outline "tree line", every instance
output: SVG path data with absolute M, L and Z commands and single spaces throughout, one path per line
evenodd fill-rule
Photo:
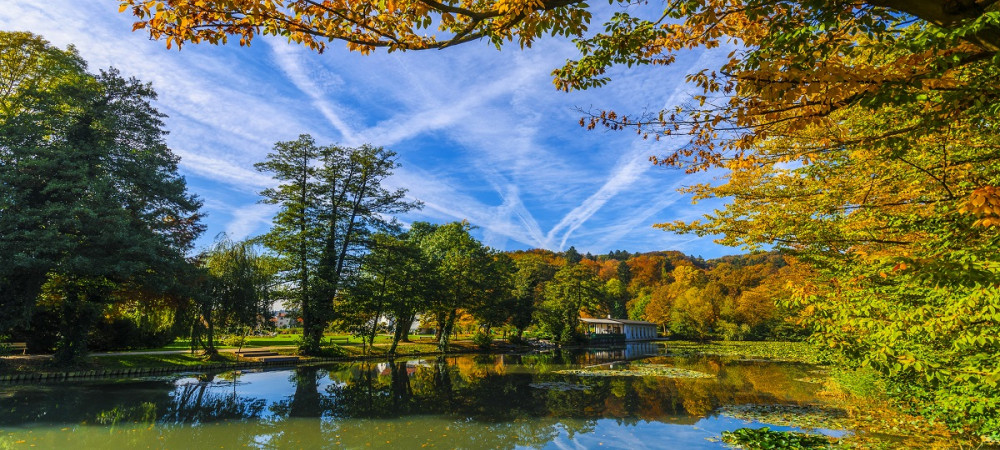
M 155 3 L 121 0 L 121 8 L 139 18 L 134 25 L 170 46 L 238 38 L 244 46 L 260 35 L 279 34 L 320 53 L 335 39 L 362 53 L 451 47 L 479 40 L 525 47 L 546 35 L 572 37 L 580 54 L 552 72 L 555 87 L 566 91 L 599 87 L 609 83 L 612 66 L 670 66 L 687 50 L 731 49 L 719 65 L 697 68 L 685 78 L 695 89 L 690 97 L 660 110 L 634 113 L 609 110 L 585 111 L 580 123 L 589 129 L 632 130 L 647 138 L 672 142 L 653 162 L 693 172 L 722 168 L 720 181 L 685 188 L 698 199 L 719 198 L 727 205 L 702 220 L 661 224 L 663 230 L 717 237 L 723 243 L 748 249 L 773 248 L 794 256 L 811 269 L 784 304 L 802 310 L 815 342 L 843 367 L 873 370 L 889 381 L 896 398 L 915 412 L 939 419 L 957 431 L 1000 439 L 1000 225 L 1000 159 L 997 118 L 1000 113 L 1000 30 L 997 0 L 734 1 L 730 0 L 666 1 L 661 12 L 631 9 L 627 0 L 611 1 L 616 10 L 598 30 L 591 30 L 592 5 L 581 1 L 549 0 L 514 6 L 499 0 L 470 3 L 453 0 L 429 5 L 424 1 L 331 3 L 291 2 L 286 7 L 255 0 L 251 14 L 236 14 L 229 2 L 207 1 L 195 6 L 180 0 Z
M 171 46 L 199 42 L 220 43 L 231 37 L 246 45 L 259 35 L 280 35 L 319 52 L 335 39 L 360 52 L 445 48 L 484 39 L 499 47 L 515 41 L 522 48 L 547 35 L 573 37 L 581 55 L 552 72 L 556 87 L 565 91 L 603 86 L 614 65 L 671 65 L 682 52 L 728 46 L 733 50 L 718 66 L 698 68 L 686 78 L 696 91 L 680 105 L 634 114 L 608 110 L 585 111 L 580 124 L 588 128 L 630 129 L 649 139 L 682 140 L 653 161 L 692 172 L 723 168 L 721 182 L 687 188 L 697 198 L 721 198 L 727 205 L 704 220 L 660 225 L 667 230 L 717 236 L 721 242 L 750 249 L 775 248 L 809 267 L 783 307 L 798 309 L 814 340 L 844 367 L 872 369 L 890 381 L 897 398 L 917 412 L 940 418 L 957 431 L 1000 437 L 1000 399 L 998 261 L 1000 211 L 997 130 L 1000 37 L 995 0 L 940 2 L 921 0 L 840 2 L 695 0 L 665 2 L 662 14 L 629 8 L 629 1 L 612 2 L 619 10 L 597 31 L 591 30 L 592 6 L 584 2 L 555 0 L 512 6 L 504 1 L 371 3 L 255 2 L 235 7 L 229 2 L 121 2 L 121 9 L 137 17 L 136 27 Z
M 786 260 L 778 255 L 709 262 L 675 253 L 581 255 L 573 248 L 561 253 L 542 250 L 503 252 L 487 247 L 473 237 L 470 223 L 412 223 L 405 229 L 394 217 L 421 206 L 406 198 L 406 189 L 389 189 L 384 184 L 398 165 L 396 153 L 380 147 L 320 145 L 309 135 L 278 143 L 256 169 L 275 178 L 276 186 L 261 191 L 261 201 L 279 206 L 270 231 L 239 243 L 223 235 L 209 248 L 193 254 L 193 242 L 203 231 L 199 198 L 190 194 L 176 167 L 178 159 L 164 143 L 163 115 L 152 105 L 156 95 L 150 85 L 121 76 L 114 68 L 93 74 L 73 48 L 62 50 L 29 33 L 0 33 L 3 88 L 0 123 L 0 248 L 8 260 L 0 268 L 0 295 L 5 311 L 0 335 L 27 341 L 32 351 L 54 351 L 60 363 L 76 363 L 90 348 L 120 349 L 162 346 L 181 336 L 190 338 L 192 347 L 214 356 L 220 334 L 246 334 L 265 325 L 274 305 L 284 303 L 299 313 L 302 321 L 301 353 L 323 353 L 325 331 L 352 331 L 370 347 L 385 324 L 391 324 L 391 354 L 417 320 L 434 331 L 440 349 L 446 352 L 457 327 L 474 327 L 477 342 L 487 348 L 501 328 L 517 343 L 526 332 L 561 343 L 580 343 L 579 316 L 651 319 L 668 335 L 701 339 L 780 338 L 787 311 L 775 309 L 769 294 L 785 275 Z

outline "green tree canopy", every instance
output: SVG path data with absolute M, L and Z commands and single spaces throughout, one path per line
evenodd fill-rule
M 219 236 L 211 249 L 200 256 L 201 265 L 207 273 L 206 290 L 195 295 L 200 311 L 200 326 L 192 327 L 192 341 L 200 341 L 208 355 L 216 353 L 214 342 L 216 330 L 221 329 L 236 332 L 258 328 L 270 315 L 271 306 L 274 301 L 276 261 L 271 257 L 260 255 L 255 249 L 252 242 L 235 242 L 224 234 Z M 202 330 L 205 334 L 204 339 L 200 338 Z
M 301 307 L 304 331 L 301 349 L 308 353 L 318 353 L 323 331 L 334 317 L 333 303 L 344 283 L 344 273 L 355 269 L 370 243 L 369 236 L 375 231 L 396 229 L 393 214 L 420 207 L 420 203 L 406 201 L 405 189 L 387 190 L 382 184 L 398 166 L 395 153 L 380 147 L 366 145 L 355 148 L 335 146 L 318 146 L 310 135 L 301 135 L 297 140 L 277 143 L 266 161 L 254 165 L 261 171 L 271 174 L 282 183 L 276 188 L 267 189 L 262 192 L 266 203 L 282 205 L 272 228 L 262 239 L 265 244 L 283 257 L 286 264 L 282 275 L 290 283 L 293 300 Z
M 64 361 L 74 360 L 86 352 L 87 331 L 102 309 L 123 286 L 161 293 L 182 290 L 190 268 L 184 257 L 194 239 L 203 229 L 199 222 L 200 200 L 187 193 L 184 179 L 177 174 L 177 158 L 164 143 L 163 115 L 151 105 L 157 96 L 150 85 L 122 77 L 114 68 L 95 75 L 86 72 L 86 64 L 72 48 L 62 51 L 31 34 L 0 32 L 0 132 L 0 252 L 6 259 L 0 270 L 0 296 L 8 313 L 2 321 L 3 329 L 24 321 L 33 312 L 40 292 L 44 293 L 44 305 L 59 312 L 61 322 L 58 358 Z

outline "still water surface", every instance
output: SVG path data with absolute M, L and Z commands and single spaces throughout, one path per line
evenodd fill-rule
M 664 356 L 662 347 L 648 342 L 614 350 L 575 352 L 559 351 L 520 355 L 469 355 L 376 362 L 335 363 L 276 370 L 258 370 L 131 379 L 0 386 L 0 448 L 216 448 L 249 447 L 266 448 L 718 448 L 721 431 L 762 425 L 719 415 L 718 408 L 730 405 L 810 405 L 819 403 L 818 385 L 800 380 L 811 378 L 814 367 L 805 364 L 737 360 L 708 356 L 686 357 Z M 560 370 L 614 363 L 614 367 L 628 367 L 630 361 L 659 364 L 706 373 L 712 378 L 614 377 L 585 377 L 555 373 Z

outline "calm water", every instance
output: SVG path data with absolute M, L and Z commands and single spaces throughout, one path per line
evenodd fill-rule
M 797 380 L 810 377 L 811 365 L 731 360 L 714 357 L 660 357 L 661 348 L 653 344 L 637 344 L 625 349 L 571 353 L 566 351 L 523 355 L 481 355 L 305 366 L 292 369 L 178 375 L 167 377 L 7 386 L 0 386 L 0 447 L 85 448 L 372 448 L 717 448 L 720 431 L 743 427 L 750 423 L 714 414 L 717 408 L 728 405 L 763 404 L 803 405 L 817 403 L 817 385 Z M 710 373 L 715 378 L 586 377 L 558 374 L 553 371 L 616 362 L 616 367 L 627 366 L 630 359 Z

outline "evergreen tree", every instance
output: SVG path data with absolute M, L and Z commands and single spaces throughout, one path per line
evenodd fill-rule
M 571 265 L 579 263 L 584 257 L 576 250 L 574 246 L 572 246 L 564 252 L 564 256 L 568 263 Z
M 86 73 L 86 64 L 72 48 L 64 51 L 29 33 L 0 33 L 0 76 L 6 88 L 0 91 L 0 212 L 0 253 L 6 256 L 0 272 L 0 296 L 9 315 L 0 334 L 16 324 L 23 324 L 40 307 L 55 311 L 59 319 L 58 361 L 71 363 L 86 353 L 88 332 L 103 310 L 125 286 L 153 292 L 181 291 L 186 283 L 179 283 L 192 272 L 184 257 L 194 238 L 204 229 L 198 222 L 200 201 L 187 193 L 184 179 L 177 174 L 177 158 L 164 143 L 163 116 L 150 103 L 157 97 L 150 85 L 121 77 L 114 68 L 96 75 Z

